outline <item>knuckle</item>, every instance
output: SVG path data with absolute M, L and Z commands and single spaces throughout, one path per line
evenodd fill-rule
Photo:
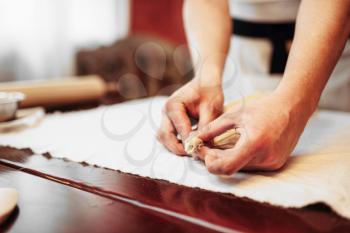
M 163 142 L 164 140 L 165 135 L 164 131 L 160 130 L 158 130 L 156 136 L 156 137 L 159 142 Z
M 173 102 L 170 98 L 165 104 L 164 109 L 164 111 L 168 113 L 168 112 L 172 111 L 173 107 Z
M 269 170 L 277 170 L 281 168 L 284 164 L 284 162 L 280 157 L 275 155 L 276 154 L 270 154 L 272 155 L 268 155 L 263 164 L 264 167 Z
M 223 168 L 220 172 L 220 174 L 224 175 L 229 176 L 233 174 L 233 170 L 229 168 Z
M 232 175 L 234 172 L 239 170 L 239 164 L 234 162 L 229 162 L 231 163 L 226 163 L 222 168 L 222 174 L 227 175 Z
M 218 167 L 216 166 L 209 166 L 211 165 L 207 166 L 207 169 L 210 173 L 220 175 L 228 175 L 226 176 L 232 175 L 233 171 L 234 171 L 230 166 L 224 165 Z
M 208 110 L 214 113 L 221 113 L 223 108 L 223 105 L 219 103 L 215 102 L 208 102 L 206 107 L 207 107 Z
M 207 165 L 207 169 L 210 173 L 214 174 L 217 174 L 218 173 L 216 168 L 214 168 L 214 167 L 209 165 L 208 167 Z
M 278 161 L 274 161 L 276 162 L 270 162 L 272 163 L 268 164 L 268 168 L 271 170 L 277 170 L 281 168 L 282 168 L 282 167 L 284 164 Z

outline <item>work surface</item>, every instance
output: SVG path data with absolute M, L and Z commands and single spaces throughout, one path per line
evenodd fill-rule
M 322 205 L 317 204 L 301 209 L 283 208 L 255 202 L 245 198 L 238 198 L 230 194 L 225 194 L 201 190 L 154 179 L 145 178 L 92 166 L 82 163 L 67 162 L 60 159 L 52 159 L 38 155 L 28 156 L 32 152 L 3 147 L 0 151 L 2 165 L 12 169 L 2 173 L 9 177 L 14 176 L 23 176 L 31 178 L 13 178 L 13 185 L 4 179 L 0 179 L 0 186 L 17 186 L 20 191 L 20 202 L 19 213 L 11 229 L 15 229 L 25 222 L 29 228 L 31 222 L 21 213 L 22 206 L 30 206 L 36 212 L 35 208 L 42 208 L 46 204 L 52 209 L 46 217 L 45 226 L 52 227 L 48 222 L 54 224 L 60 220 L 65 211 L 69 211 L 69 216 L 74 215 L 74 219 L 79 218 L 89 219 L 91 215 L 86 214 L 84 208 L 88 208 L 90 212 L 100 213 L 102 208 L 113 208 L 113 204 L 108 205 L 93 199 L 90 203 L 87 198 L 82 197 L 82 206 L 74 206 L 69 198 L 62 198 L 62 191 L 55 190 L 70 190 L 82 189 L 81 193 L 89 192 L 89 195 L 96 195 L 108 199 L 107 203 L 121 202 L 133 210 L 123 212 L 133 213 L 138 209 L 162 218 L 155 221 L 149 229 L 140 219 L 144 231 L 155 229 L 163 230 L 162 225 L 159 221 L 163 221 L 164 231 L 203 231 L 203 229 L 221 231 L 228 231 L 232 229 L 251 232 L 257 231 L 262 232 L 346 232 L 350 230 L 348 221 L 338 216 Z M 133 147 L 129 150 L 119 150 L 117 145 L 131 145 L 136 142 L 147 142 L 143 136 L 130 141 L 123 139 L 121 143 L 120 132 L 124 132 L 122 124 L 115 128 L 115 124 L 104 129 L 107 136 L 113 143 L 113 147 L 109 149 L 99 147 L 101 138 L 88 135 L 79 139 L 73 132 L 81 131 L 87 134 L 92 131 L 73 119 L 82 119 L 80 113 L 73 118 L 69 117 L 64 126 L 58 122 L 63 118 L 55 114 L 52 119 L 45 122 L 39 127 L 41 131 L 36 139 L 30 130 L 18 137 L 2 136 L 0 142 L 23 146 L 27 143 L 33 147 L 37 153 L 40 149 L 52 152 L 55 156 L 68 158 L 78 161 L 85 161 L 97 165 L 102 158 L 103 165 L 138 174 L 159 178 L 167 179 L 173 182 L 191 186 L 217 190 L 218 181 L 220 185 L 224 181 L 220 179 L 206 181 L 207 176 L 203 174 L 200 164 L 194 164 L 187 158 L 183 159 L 169 155 L 169 160 L 163 160 L 167 155 L 163 154 L 159 157 L 161 162 L 150 163 L 153 173 L 147 173 L 149 167 L 141 165 L 140 161 L 147 165 L 147 157 L 159 158 L 148 152 L 140 160 L 133 152 Z M 274 193 L 265 189 L 253 191 L 263 197 L 267 197 L 279 201 L 295 201 L 297 194 L 305 194 L 304 190 L 296 186 L 287 193 Z M 322 128 L 312 134 L 306 133 L 306 137 L 328 134 L 332 135 L 329 125 L 341 128 L 344 116 L 340 115 L 335 121 L 327 121 L 329 115 L 321 114 Z M 110 114 L 109 110 L 103 111 L 103 118 L 89 116 L 97 120 L 98 129 L 103 125 L 108 126 L 109 122 L 114 122 L 120 118 L 120 107 L 114 114 Z M 22 182 L 26 179 L 37 179 L 38 176 L 50 181 L 42 182 L 47 183 L 58 182 L 58 188 L 33 188 L 30 182 Z M 177 170 L 172 172 L 171 166 L 176 168 L 176 160 L 185 161 L 190 165 L 195 165 L 186 173 L 188 177 L 174 176 Z M 232 187 L 235 192 L 246 189 L 239 184 L 250 182 L 239 182 L 235 179 L 234 186 L 229 182 L 222 184 L 217 191 L 231 192 Z M 127 222 L 138 222 L 133 218 L 129 221 L 116 221 L 111 224 L 111 229 L 123 229 L 135 231 L 138 224 L 123 226 Z M 45 130 L 53 128 L 44 124 L 56 124 L 66 135 L 52 135 Z M 310 140 L 306 141 L 310 150 L 328 142 L 320 140 Z M 32 202 L 33 195 L 42 196 L 52 195 L 53 202 L 47 202 L 45 198 L 40 202 Z M 308 183 L 306 189 L 314 198 L 317 190 L 325 189 Z M 319 167 L 302 166 L 303 169 L 311 174 L 318 174 Z M 142 113 L 128 118 L 131 122 L 142 122 Z M 134 165 L 134 169 L 117 158 L 124 158 L 127 153 L 128 162 Z M 308 153 L 302 143 L 297 153 Z M 135 151 L 147 152 L 147 146 L 142 145 Z M 327 157 L 317 157 L 325 161 L 331 168 L 333 164 L 328 163 Z M 260 178 L 273 179 L 267 174 L 260 174 Z M 56 193 L 60 196 L 58 202 L 54 201 Z M 341 149 L 335 156 L 339 155 L 345 156 Z M 76 126 L 72 132 L 68 132 L 69 127 Z M 344 166 L 336 166 L 335 170 L 341 170 Z M 63 147 L 57 146 L 62 142 L 68 146 Z M 341 186 L 330 183 L 330 188 Z M 23 198 L 21 193 L 32 193 Z M 91 230 L 95 229 L 86 224 L 87 228 Z M 298 181 L 298 175 L 291 178 Z M 347 164 L 348 160 L 344 160 L 342 165 Z M 81 209 L 72 212 L 71 208 Z M 332 151 L 323 151 L 325 155 Z M 85 139 L 85 144 L 78 144 Z M 284 197 L 288 194 L 294 198 Z M 67 152 L 66 148 L 74 148 Z M 240 174 L 240 178 L 248 176 Z M 342 175 L 337 180 L 342 181 Z M 154 217 L 144 217 L 150 220 Z M 70 231 L 74 228 L 64 228 Z M 170 167 L 164 171 L 163 167 Z M 199 227 L 197 230 L 190 227 Z M 48 139 L 42 138 L 44 134 Z M 347 190 L 339 187 L 341 191 Z M 136 218 L 140 217 L 132 214 Z M 152 150 L 156 154 L 160 154 Z
M 247 199 L 173 184 L 163 181 L 150 179 L 79 163 L 71 162 L 40 155 L 32 155 L 31 151 L 2 147 L 0 151 L 0 187 L 15 187 L 20 193 L 18 208 L 2 228 L 3 231 L 18 232 L 161 232 L 213 232 L 217 231 L 230 232 L 240 231 L 247 232 L 350 232 L 350 221 L 338 216 L 323 205 L 314 205 L 300 209 L 275 207 L 267 204 L 258 203 Z

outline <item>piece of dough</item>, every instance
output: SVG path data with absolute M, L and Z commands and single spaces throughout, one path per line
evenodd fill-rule
M 212 147 L 220 149 L 228 149 L 233 147 L 236 143 L 240 137 L 240 134 L 235 127 L 226 131 L 222 134 L 217 136 L 207 143 L 210 147 Z M 185 140 L 184 144 L 184 148 L 187 154 L 192 155 L 193 155 L 205 144 L 202 139 L 199 138 L 195 136 L 189 136 L 189 138 Z M 248 96 L 238 100 L 235 100 L 229 103 L 224 106 L 224 112 L 228 111 L 230 109 L 235 106 L 249 102 L 258 98 L 265 94 L 262 93 L 255 93 L 255 94 Z

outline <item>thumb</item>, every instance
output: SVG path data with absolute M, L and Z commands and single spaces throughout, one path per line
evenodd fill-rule
M 201 129 L 201 128 L 217 118 L 222 112 L 222 107 L 218 106 L 211 106 L 210 104 L 206 103 L 202 103 L 199 108 L 199 117 L 198 128 Z
M 254 154 L 250 148 L 249 143 L 246 139 L 241 138 L 235 147 L 231 149 L 222 150 L 218 149 L 211 149 L 206 151 L 205 162 L 206 168 L 207 166 L 208 171 L 214 174 L 225 175 L 230 175 L 238 171 L 251 161 Z
M 204 141 L 208 141 L 221 134 L 228 130 L 233 128 L 236 125 L 233 118 L 232 117 L 228 117 L 225 113 L 223 115 L 206 125 L 199 129 L 198 132 L 197 137 L 203 140 Z

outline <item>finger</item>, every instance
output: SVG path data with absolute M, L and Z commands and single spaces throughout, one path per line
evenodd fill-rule
M 234 128 L 235 124 L 236 126 L 235 119 L 230 118 L 229 116 L 224 114 L 200 129 L 198 131 L 197 137 L 203 140 L 204 141 L 208 141 L 230 129 Z
M 213 152 L 215 148 L 211 148 L 206 146 L 203 146 L 199 148 L 195 154 L 195 156 L 196 156 L 201 159 L 204 160 L 205 160 L 206 155 L 209 154 L 214 154 L 211 152 Z M 243 130 L 239 128 L 236 128 L 236 131 L 240 134 L 241 134 Z M 221 151 L 219 148 L 217 151 Z
M 160 128 L 157 135 L 157 139 L 170 151 L 178 155 L 185 155 L 186 153 L 182 144 L 177 138 L 175 134 L 175 130 L 172 124 L 169 119 L 166 115 L 164 115 L 162 121 Z
M 198 151 L 195 152 L 194 156 L 204 161 L 205 159 L 206 154 L 208 154 L 208 150 L 209 150 L 211 149 L 205 146 L 203 146 L 199 148 Z
M 201 129 L 201 128 L 217 118 L 222 112 L 222 108 L 216 107 L 211 105 L 207 103 L 204 103 L 200 105 L 199 112 L 199 119 L 198 128 Z
M 274 171 L 279 169 L 282 168 L 286 161 L 282 159 L 278 156 L 265 156 L 259 155 L 261 156 L 256 156 L 251 160 L 250 160 L 248 164 L 245 165 L 242 169 L 242 170 L 247 171 L 253 171 L 257 170 L 262 171 Z
M 235 147 L 232 149 L 221 150 L 217 149 L 210 149 L 206 151 L 205 159 L 205 163 L 207 168 L 209 172 L 216 174 L 226 175 L 230 175 L 238 171 L 246 165 L 253 158 L 253 154 L 250 148 L 250 143 L 241 136 Z
M 191 128 L 191 123 L 189 118 L 184 104 L 182 103 L 173 103 L 166 106 L 166 113 L 168 117 L 178 133 L 180 134 L 182 140 L 185 140 L 188 136 L 192 129 Z

